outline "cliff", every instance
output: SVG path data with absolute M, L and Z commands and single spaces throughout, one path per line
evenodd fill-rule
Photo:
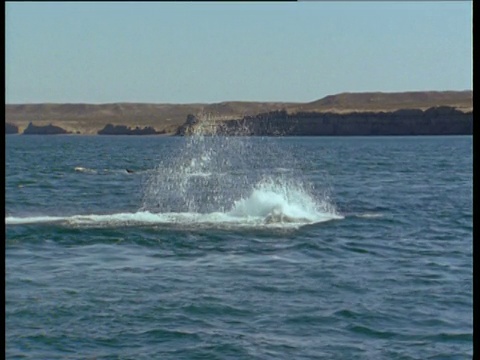
M 199 119 L 191 115 L 177 133 L 177 135 L 191 135 L 195 133 L 237 136 L 356 136 L 379 135 L 469 135 L 473 134 L 473 112 L 463 112 L 450 107 L 432 107 L 424 111 L 417 109 L 407 109 L 390 112 L 368 112 L 334 113 L 301 112 L 289 115 L 286 111 L 271 112 L 229 121 L 217 121 L 213 119 Z
M 24 135 L 49 135 L 66 134 L 71 133 L 60 127 L 51 124 L 44 126 L 37 126 L 30 123 L 26 129 L 23 132 Z
M 107 125 L 134 127 L 152 127 L 162 133 L 175 133 L 178 127 L 183 124 L 188 114 L 211 114 L 223 118 L 237 118 L 247 115 L 253 115 L 282 108 L 289 103 L 251 102 L 227 102 L 214 104 L 158 104 L 136 103 L 94 104 L 5 104 L 5 121 L 15 125 L 21 130 L 25 129 L 30 122 L 39 126 L 43 126 L 53 123 L 71 132 L 89 135 L 95 135 Z
M 355 93 L 345 93 L 330 95 L 320 99 L 304 103 L 282 102 L 266 102 L 232 101 L 209 104 L 156 104 L 134 103 L 92 104 L 5 104 L 5 122 L 18 127 L 20 133 L 31 123 L 37 126 L 47 126 L 53 123 L 68 132 L 92 135 L 96 135 L 108 125 L 115 126 L 125 126 L 133 129 L 152 128 L 159 133 L 174 134 L 178 133 L 185 124 L 185 120 L 189 114 L 194 114 L 197 118 L 210 117 L 222 121 L 252 117 L 276 111 L 285 111 L 290 117 L 296 114 L 307 113 L 350 114 L 355 113 L 390 113 L 404 109 L 414 109 L 425 111 L 430 108 L 443 106 L 450 107 L 463 112 L 471 112 L 473 108 L 473 91 L 431 91 L 417 92 L 409 92 L 387 93 L 377 92 Z
M 98 131 L 98 135 L 154 135 L 163 133 L 165 132 L 158 132 L 152 127 L 139 128 L 138 126 L 133 129 L 124 125 L 117 125 L 107 124 L 102 130 Z

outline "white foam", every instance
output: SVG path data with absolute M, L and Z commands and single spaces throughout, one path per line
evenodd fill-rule
M 268 181 L 264 181 L 257 185 L 249 196 L 235 202 L 230 210 L 225 212 L 220 211 L 207 213 L 189 212 L 171 212 L 157 213 L 149 211 L 141 211 L 128 213 L 77 215 L 65 217 L 51 216 L 25 217 L 6 217 L 6 224 L 9 225 L 54 222 L 61 222 L 67 225 L 76 226 L 101 227 L 160 225 L 170 225 L 183 227 L 202 226 L 226 228 L 262 228 L 266 227 L 281 228 L 295 228 L 305 225 L 343 218 L 342 216 L 321 207 L 307 194 L 301 189 Z
M 155 225 L 172 225 L 181 227 L 185 226 L 192 227 L 196 226 L 217 228 L 246 228 L 283 227 L 287 228 L 298 227 L 311 223 L 301 219 L 291 219 L 284 221 L 280 219 L 272 221 L 266 221 L 266 218 L 253 216 L 244 217 L 234 216 L 219 212 L 205 214 L 195 213 L 152 213 L 148 212 L 126 213 L 122 213 L 103 215 L 76 215 L 68 217 L 39 216 L 37 217 L 6 217 L 6 225 L 14 225 L 44 223 L 51 223 L 55 222 L 73 226 L 98 227 L 136 226 Z M 339 218 L 338 216 L 326 216 L 317 222 L 326 221 Z
M 25 217 L 19 217 L 7 216 L 5 219 L 5 223 L 8 225 L 24 224 L 43 223 L 55 222 L 64 220 L 65 218 L 66 217 L 51 216 L 47 216 Z
M 77 167 L 76 167 L 73 169 L 77 172 L 90 173 L 96 173 L 97 171 L 93 169 L 81 167 L 79 166 Z
M 356 214 L 356 217 L 363 218 L 378 218 L 383 217 L 383 214 L 379 213 L 359 213 L 361 214 Z
M 242 217 L 254 217 L 263 218 L 266 222 L 315 223 L 337 218 L 342 218 L 335 211 L 333 207 L 325 203 L 319 204 L 302 188 L 290 183 L 279 182 L 275 182 L 269 179 L 260 182 L 254 189 L 250 196 L 235 202 L 233 207 L 229 214 Z
M 206 178 L 212 176 L 212 173 L 210 172 L 194 172 L 189 174 L 188 174 L 185 176 L 192 177 L 202 177 Z

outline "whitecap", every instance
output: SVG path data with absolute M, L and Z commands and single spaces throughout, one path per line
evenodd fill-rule
M 92 169 L 78 166 L 74 168 L 74 171 L 78 172 L 87 173 L 96 173 L 97 171 L 93 169 Z

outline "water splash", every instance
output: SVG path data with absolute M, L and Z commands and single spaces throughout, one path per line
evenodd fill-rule
M 239 136 L 221 136 L 216 134 L 221 127 L 217 126 L 214 119 L 207 116 L 197 120 L 190 131 L 192 135 L 184 138 L 183 147 L 172 157 L 161 162 L 151 174 L 146 183 L 141 210 L 159 214 L 172 213 L 184 213 L 197 214 L 201 217 L 210 214 L 222 214 L 237 221 L 260 223 L 311 223 L 340 218 L 325 192 L 319 200 L 314 194 L 314 187 L 302 179 L 301 174 L 295 172 L 296 161 L 291 155 L 267 138 L 258 138 Z
M 252 193 L 247 197 L 234 202 L 233 207 L 228 213 L 235 216 L 246 217 L 256 217 L 262 219 L 268 223 L 280 222 L 281 223 L 295 222 L 312 223 L 334 218 L 336 214 L 334 207 L 326 201 L 316 201 L 299 183 L 288 182 L 283 179 L 279 180 L 275 180 L 271 178 L 266 178 L 254 186 Z
M 6 217 L 6 225 L 13 225 L 39 223 L 56 223 L 77 227 L 104 227 L 164 225 L 184 228 L 197 227 L 234 228 L 297 228 L 303 225 L 344 218 L 336 212 L 327 191 L 316 188 L 303 177 L 299 165 L 302 160 L 293 157 L 294 150 L 290 152 L 268 138 L 242 136 L 217 136 L 217 130 L 222 129 L 215 124 L 215 119 L 207 116 L 199 119 L 191 131 L 192 135 L 181 138 L 183 143 L 153 169 L 145 174 L 142 203 L 138 211 L 96 215 L 98 214 L 63 216 Z M 77 168 L 76 171 L 84 171 L 88 168 Z M 242 135 L 248 130 L 241 129 Z
M 342 219 L 328 201 L 317 201 L 298 184 L 270 178 L 265 178 L 254 186 L 249 195 L 233 201 L 229 209 L 209 212 L 183 211 L 175 211 L 153 212 L 145 209 L 132 213 L 98 214 L 65 216 L 58 216 L 6 217 L 6 225 L 14 225 L 44 223 L 56 223 L 76 227 L 105 227 L 161 225 L 188 228 L 208 227 L 229 229 L 242 228 L 297 228 L 307 224 L 317 223 L 337 219 Z M 192 206 L 192 202 L 186 202 L 187 207 Z

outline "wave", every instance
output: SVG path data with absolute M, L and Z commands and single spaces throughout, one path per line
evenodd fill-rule
M 93 169 L 83 167 L 79 166 L 78 166 L 74 168 L 74 171 L 78 172 L 87 173 L 97 173 L 97 171 Z
M 256 186 L 250 195 L 235 202 L 230 210 L 205 213 L 191 212 L 155 212 L 144 210 L 129 213 L 127 212 L 108 214 L 75 215 L 62 217 L 56 216 L 20 217 L 7 216 L 5 220 L 7 225 L 13 225 L 43 223 L 59 223 L 69 226 L 102 227 L 168 225 L 179 227 L 247 228 L 297 228 L 306 225 L 344 218 L 326 203 L 318 205 L 314 200 L 300 189 L 288 187 L 278 189 L 278 185 L 271 182 L 262 182 Z
M 117 174 L 141 174 L 149 172 L 149 170 L 134 170 L 129 168 L 117 169 L 100 169 L 102 170 L 95 169 L 79 166 L 75 167 L 74 166 L 74 171 L 77 172 L 91 174 L 106 174 L 110 173 Z
M 363 213 L 353 214 L 353 216 L 360 218 L 379 218 L 383 217 L 383 214 L 379 213 L 370 213 L 366 212 L 368 213 Z
M 23 217 L 19 217 L 7 216 L 5 219 L 6 226 L 7 225 L 30 224 L 35 223 L 48 223 L 62 221 L 66 219 L 65 217 L 55 216 L 43 216 Z
M 5 217 L 6 225 L 15 225 L 45 223 L 58 223 L 73 226 L 98 227 L 136 226 L 159 225 L 168 225 L 192 227 L 233 228 L 298 228 L 305 225 L 343 218 L 342 216 L 331 214 L 325 214 L 313 221 L 309 221 L 304 218 L 294 218 L 286 216 L 282 214 L 275 214 L 264 217 L 249 216 L 243 217 L 232 215 L 227 213 L 215 212 L 207 214 L 193 213 L 152 213 L 148 211 L 141 211 L 133 213 L 122 213 L 98 215 L 93 214 L 89 215 L 76 215 L 64 217 L 50 216 L 26 217 Z

